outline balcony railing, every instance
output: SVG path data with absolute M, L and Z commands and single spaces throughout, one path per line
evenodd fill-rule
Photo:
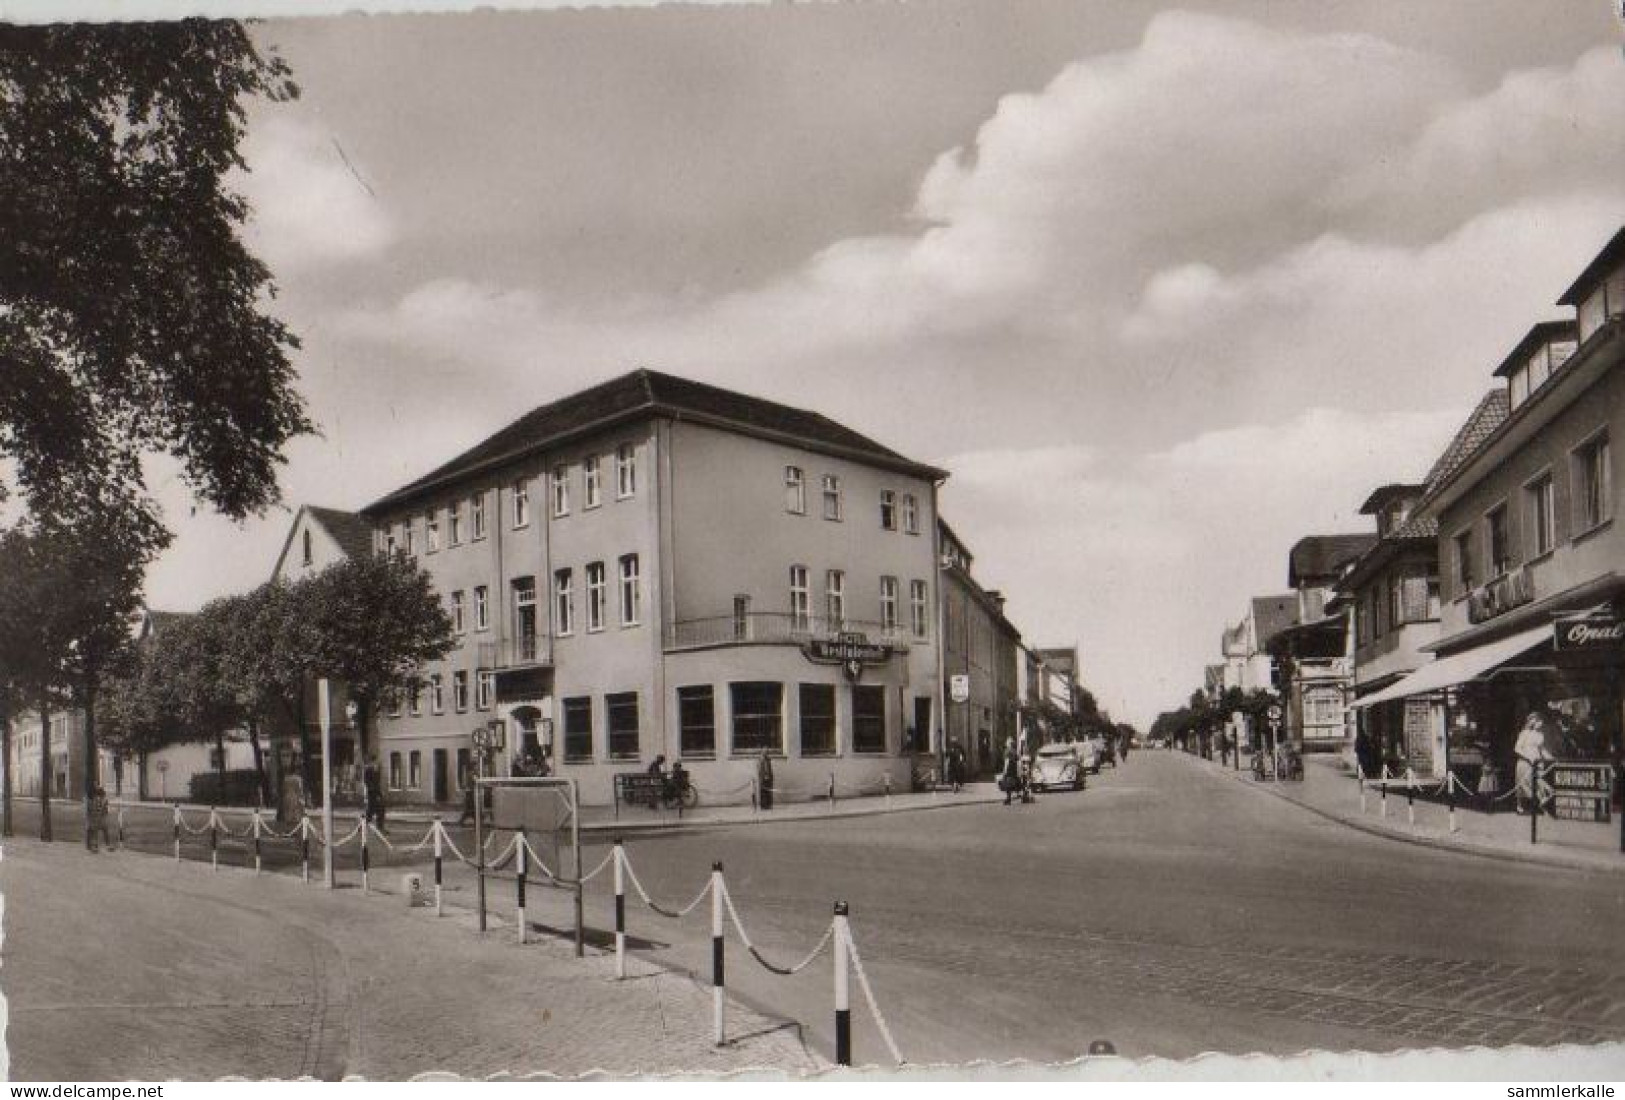
M 862 633 L 870 644 L 887 645 L 900 652 L 906 652 L 914 639 L 905 625 L 851 619 L 836 621 L 820 616 L 796 616 L 789 613 L 769 612 L 746 613 L 675 621 L 666 628 L 664 641 L 666 649 L 678 649 L 747 644 L 802 644 L 815 639 L 832 639 L 843 633 Z
M 495 669 L 551 666 L 553 661 L 550 637 L 535 635 L 528 635 L 494 642 L 483 642 L 479 644 L 478 659 L 481 668 Z

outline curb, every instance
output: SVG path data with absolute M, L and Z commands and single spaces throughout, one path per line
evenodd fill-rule
M 582 835 L 621 834 L 634 834 L 768 824 L 785 824 L 814 822 L 937 810 L 969 806 L 997 804 L 997 796 L 949 796 L 941 801 L 902 806 L 885 806 L 838 809 L 816 813 L 775 816 L 769 811 L 751 817 L 731 818 L 700 818 L 627 822 L 584 823 L 581 827 Z
M 1368 835 L 1423 847 L 1503 862 L 1550 868 L 1609 874 L 1625 873 L 1625 862 L 1613 865 L 1572 858 L 1549 850 L 1542 854 L 1528 853 L 1469 842 L 1453 841 L 1444 836 L 1412 833 L 1391 827 L 1386 827 L 1318 807 L 1268 785 L 1246 783 L 1220 769 L 1221 774 L 1247 789 L 1270 795 L 1326 820 Z

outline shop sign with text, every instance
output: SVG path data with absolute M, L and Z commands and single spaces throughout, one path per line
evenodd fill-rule
M 1615 611 L 1604 611 L 1559 619 L 1554 624 L 1554 643 L 1557 650 L 1566 652 L 1581 651 L 1614 650 L 1625 648 L 1625 618 Z
M 870 643 L 866 635 L 858 632 L 843 632 L 828 638 L 814 638 L 803 644 L 803 654 L 807 659 L 816 663 L 841 665 L 848 678 L 854 680 L 858 679 L 864 667 L 884 664 L 890 660 L 893 651 L 890 645 Z
M 1531 602 L 1535 596 L 1531 570 L 1526 567 L 1521 567 L 1483 586 L 1472 590 L 1469 595 L 1468 607 L 1469 621 L 1476 623 L 1496 617 L 1514 608 Z

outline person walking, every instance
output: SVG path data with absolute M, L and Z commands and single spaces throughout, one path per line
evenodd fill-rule
M 98 840 L 106 845 L 109 851 L 115 850 L 116 846 L 110 832 L 108 823 L 109 807 L 105 789 L 98 785 L 93 791 L 87 823 L 86 842 L 89 851 L 94 853 L 99 852 Z
M 1522 814 L 1532 809 L 1538 813 L 1539 799 L 1537 770 L 1543 763 L 1552 759 L 1547 740 L 1549 724 L 1544 714 L 1537 710 L 1530 712 L 1514 746 L 1517 813 Z
M 1005 805 L 1011 805 L 1013 796 L 1020 791 L 1021 783 L 1019 768 L 1019 758 L 1014 741 L 1010 740 L 1006 744 L 1005 756 L 1001 770 L 999 785 L 1005 796 Z
M 774 774 L 768 749 L 763 749 L 758 760 L 757 773 L 757 782 L 759 802 L 761 810 L 771 810 L 773 805 L 774 789 Z
M 366 820 L 374 825 L 380 834 L 387 832 L 385 818 L 385 804 L 379 768 L 375 761 L 367 764 L 363 771 L 363 788 L 364 812 Z

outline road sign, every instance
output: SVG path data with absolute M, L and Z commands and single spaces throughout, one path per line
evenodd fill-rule
M 953 702 L 960 703 L 968 701 L 970 697 L 970 676 L 965 674 L 955 674 L 950 677 L 950 695 Z
M 159 773 L 163 773 L 169 771 L 169 761 L 164 759 L 160 759 L 155 762 L 155 768 Z
M 1610 820 L 1613 768 L 1610 762 L 1562 762 L 1548 765 L 1542 772 L 1542 778 L 1553 790 L 1552 816 L 1561 819 L 1606 822 Z
M 1279 722 L 1283 714 L 1282 708 L 1278 704 L 1273 704 L 1268 707 L 1266 714 L 1272 723 Z

